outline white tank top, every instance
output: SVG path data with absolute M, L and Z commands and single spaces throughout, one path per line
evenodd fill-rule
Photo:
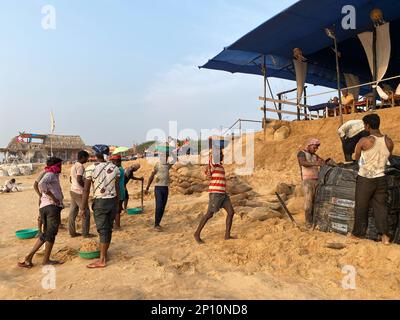
M 385 174 L 385 169 L 390 153 L 386 144 L 385 136 L 381 137 L 371 136 L 375 138 L 374 146 L 371 149 L 361 152 L 359 175 L 366 178 L 374 178 L 383 177 Z

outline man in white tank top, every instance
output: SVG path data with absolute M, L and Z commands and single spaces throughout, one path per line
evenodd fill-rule
M 357 179 L 356 187 L 355 212 L 355 222 L 351 237 L 361 238 L 365 237 L 368 224 L 368 214 L 370 203 L 373 209 L 377 231 L 382 237 L 383 244 L 389 244 L 387 215 L 388 211 L 386 204 L 386 198 L 387 188 L 385 174 L 385 168 L 394 147 L 393 141 L 387 136 L 382 134 L 379 129 L 380 123 L 380 117 L 376 114 L 370 114 L 363 117 L 365 129 L 370 135 L 361 139 L 358 143 L 355 150 L 355 159 L 359 161 L 360 167 Z

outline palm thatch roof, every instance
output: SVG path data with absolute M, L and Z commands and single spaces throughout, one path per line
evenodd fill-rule
M 44 135 L 43 143 L 37 142 L 29 142 L 31 143 L 24 142 L 20 142 L 16 139 L 19 137 L 14 137 L 8 145 L 7 149 L 12 152 L 24 151 L 29 150 L 35 149 L 39 150 L 50 149 L 51 147 L 55 150 L 80 150 L 84 149 L 86 145 L 80 136 L 55 135 Z

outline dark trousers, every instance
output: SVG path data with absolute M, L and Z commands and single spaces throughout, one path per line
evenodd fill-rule
M 101 244 L 107 244 L 111 242 L 112 236 L 113 223 L 118 209 L 118 201 L 115 197 L 110 199 L 95 199 L 93 203 L 93 214 L 96 225 L 97 230 L 99 234 Z
M 155 199 L 156 203 L 155 218 L 155 226 L 159 226 L 163 217 L 168 198 L 169 190 L 170 189 L 166 186 L 156 186 L 155 189 Z
M 54 205 L 49 205 L 45 207 L 39 209 L 40 213 L 41 220 L 43 224 L 43 233 L 40 233 L 39 239 L 44 242 L 54 243 L 61 221 L 61 214 L 62 208 L 58 207 Z
M 353 231 L 353 235 L 359 237 L 365 237 L 368 225 L 368 215 L 369 207 L 372 207 L 374 212 L 375 222 L 378 233 L 382 235 L 388 235 L 388 210 L 386 204 L 387 186 L 386 177 L 382 177 L 370 179 L 359 176 L 358 175 L 356 185 L 355 208 L 355 222 Z
M 345 157 L 345 161 L 353 161 L 352 156 L 355 150 L 355 148 L 360 139 L 369 135 L 366 131 L 361 131 L 361 132 L 354 136 L 350 138 L 341 138 L 343 151 Z

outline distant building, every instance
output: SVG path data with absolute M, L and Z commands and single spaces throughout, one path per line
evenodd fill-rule
M 78 152 L 88 148 L 83 141 L 80 136 L 54 135 L 46 135 L 26 133 L 23 133 L 18 136 L 13 138 L 6 148 L 0 149 L 0 153 L 4 153 L 4 158 L 5 162 L 11 162 L 15 160 L 21 161 L 27 163 L 44 163 L 48 157 L 52 155 L 60 158 L 66 161 L 72 161 L 76 160 Z

